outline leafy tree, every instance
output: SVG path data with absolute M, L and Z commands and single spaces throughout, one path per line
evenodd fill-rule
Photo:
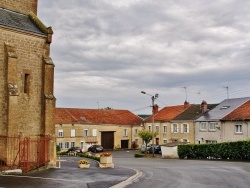
M 58 144 L 56 147 L 56 151 L 59 152 L 61 151 L 61 148 Z
M 144 130 L 146 129 L 139 131 L 138 135 L 140 136 L 140 139 L 141 137 L 146 144 L 146 149 L 148 144 L 153 138 L 154 134 L 148 130 Z

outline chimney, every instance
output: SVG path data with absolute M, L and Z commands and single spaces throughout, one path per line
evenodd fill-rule
M 203 100 L 201 104 L 201 109 L 202 113 L 204 113 L 208 111 L 207 104 L 207 102 Z
M 184 109 L 188 108 L 189 104 L 190 103 L 185 100 L 184 105 Z
M 158 113 L 158 109 L 159 107 L 156 103 L 153 107 L 153 114 L 156 115 L 154 114 Z

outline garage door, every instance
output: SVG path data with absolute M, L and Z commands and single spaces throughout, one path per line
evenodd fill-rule
M 101 144 L 104 148 L 105 149 L 113 149 L 114 147 L 114 132 L 101 132 Z

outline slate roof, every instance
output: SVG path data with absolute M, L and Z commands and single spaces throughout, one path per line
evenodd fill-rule
M 169 121 L 171 120 L 187 109 L 184 105 L 178 105 L 176 106 L 171 106 L 165 107 L 159 111 L 159 112 L 154 115 L 154 121 Z M 146 119 L 146 122 L 152 122 L 152 114 L 150 117 Z M 189 107 L 191 106 L 190 104 Z
M 249 100 L 250 100 L 250 97 L 245 97 L 243 98 L 239 98 L 227 99 L 223 101 L 213 109 L 209 111 L 205 114 L 199 118 L 198 117 L 197 121 L 218 121 L 227 115 L 240 106 Z
M 39 28 L 32 20 L 28 15 L 23 14 L 11 11 L 6 9 L 0 8 L 0 25 L 2 25 L 7 27 L 24 31 L 26 31 L 42 35 L 46 35 L 46 33 L 42 32 Z
M 248 101 L 242 105 L 221 119 L 224 120 L 234 121 L 241 120 L 250 120 L 250 101 Z
M 130 125 L 139 125 L 141 124 L 143 120 L 138 116 L 127 110 L 101 109 L 88 109 L 68 108 L 56 108 L 55 111 L 55 123 L 72 123 L 93 124 L 99 124 Z
M 194 104 L 192 105 L 186 110 L 172 120 L 173 121 L 179 121 L 183 120 L 188 121 L 193 121 L 197 119 L 198 118 L 203 115 L 201 108 L 201 105 L 199 104 Z M 219 104 L 208 104 L 208 110 L 210 110 L 216 107 Z

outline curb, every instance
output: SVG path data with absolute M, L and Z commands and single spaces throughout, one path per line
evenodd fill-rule
M 109 188 L 124 188 L 129 185 L 133 183 L 134 182 L 138 181 L 138 180 L 143 174 L 142 172 L 136 169 L 132 169 L 136 171 L 136 174 L 127 179 L 126 180 L 119 183 Z

